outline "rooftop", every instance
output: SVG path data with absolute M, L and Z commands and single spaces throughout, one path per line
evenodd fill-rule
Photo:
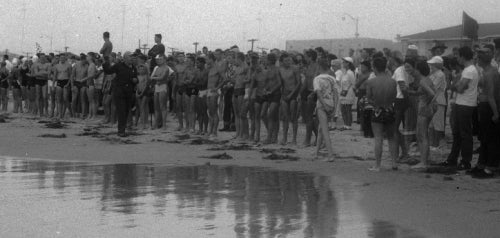
M 462 25 L 458 25 L 456 26 L 448 27 L 435 30 L 431 30 L 423 32 L 410 35 L 402 36 L 400 40 L 436 40 L 453 39 L 462 38 Z M 490 37 L 500 37 L 500 23 L 484 23 L 479 25 L 479 29 L 478 34 L 479 39 Z

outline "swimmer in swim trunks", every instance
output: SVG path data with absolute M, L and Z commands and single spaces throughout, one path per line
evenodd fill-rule
M 282 64 L 279 70 L 283 85 L 281 105 L 283 109 L 283 137 L 281 143 L 282 145 L 286 145 L 289 126 L 289 122 L 292 122 L 293 135 L 292 144 L 296 144 L 297 133 L 298 127 L 298 116 L 297 99 L 301 85 L 300 78 L 300 74 L 297 68 L 292 66 L 292 59 L 291 55 L 285 53 L 281 55 L 281 60 Z
M 248 110 L 245 105 L 249 104 L 245 100 L 245 95 L 248 100 L 249 94 L 246 95 L 246 87 L 249 83 L 248 72 L 248 67 L 245 62 L 245 55 L 238 51 L 235 55 L 235 73 L 234 77 L 235 79 L 235 83 L 233 97 L 233 105 L 235 117 L 236 134 L 235 138 L 237 139 L 248 140 L 249 136 L 248 115 Z
M 267 131 L 268 126 L 267 123 L 267 102 L 265 92 L 267 71 L 266 71 L 261 62 L 258 55 L 253 55 L 251 59 L 251 70 L 250 68 L 251 76 L 251 87 L 253 90 L 254 98 L 253 108 L 254 106 L 254 113 L 255 133 L 254 140 L 257 144 L 260 141 L 261 119 Z M 267 61 L 264 57 L 264 62 Z
M 281 89 L 282 83 L 279 70 L 276 66 L 277 56 L 271 53 L 267 55 L 267 62 L 266 85 L 264 91 L 268 105 L 268 110 L 262 109 L 267 111 L 268 129 L 268 133 L 266 141 L 263 143 L 268 144 L 273 144 L 277 143 L 278 138 L 279 120 L 279 106 L 281 98 Z
M 32 72 L 35 79 L 35 89 L 36 87 L 35 96 L 35 114 L 39 113 L 40 117 L 45 115 L 44 109 L 46 109 L 46 105 L 48 105 L 47 96 L 47 80 L 48 82 L 51 66 L 47 59 L 45 55 L 40 55 L 40 56 L 37 62 L 33 64 Z
M 57 109 L 58 115 L 60 119 L 64 118 L 65 111 L 70 108 L 69 95 L 69 91 L 70 81 L 69 81 L 72 70 L 72 66 L 67 60 L 66 55 L 62 54 L 59 58 L 59 63 L 55 66 L 55 70 L 56 88 L 56 97 Z
M 176 106 L 177 117 L 179 126 L 178 125 L 177 131 L 183 130 L 184 126 L 184 120 L 186 120 L 186 127 L 187 125 L 187 117 L 185 116 L 187 104 L 187 95 L 185 95 L 186 87 L 185 78 L 185 74 L 187 66 L 184 53 L 179 53 L 177 56 L 178 63 L 175 67 L 176 75 L 177 73 L 175 84 L 175 88 L 174 92 L 176 92 L 175 98 Z
M 207 100 L 209 120 L 208 131 L 208 136 L 217 136 L 218 125 L 219 123 L 218 104 L 219 96 L 218 91 L 222 86 L 224 79 L 218 68 L 215 66 L 216 58 L 213 53 L 209 53 L 207 59 L 208 80 L 207 83 Z
M 82 54 L 80 59 L 73 68 L 70 80 L 72 85 L 72 110 L 74 110 L 73 116 L 85 118 L 85 113 L 86 95 L 87 85 L 86 83 L 88 71 L 88 64 L 86 60 L 86 56 Z M 81 105 L 81 109 L 82 110 L 78 111 L 77 107 L 79 100 Z
M 207 102 L 207 92 L 208 74 L 209 72 L 207 68 L 205 67 L 206 63 L 205 57 L 198 57 L 197 60 L 196 68 L 197 66 L 196 86 L 199 92 L 198 96 L 195 100 L 196 117 L 199 123 L 199 130 L 197 134 L 205 135 L 208 134 L 208 125 Z

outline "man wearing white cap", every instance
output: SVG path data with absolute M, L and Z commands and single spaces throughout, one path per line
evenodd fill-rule
M 430 69 L 430 73 L 429 77 L 432 81 L 436 91 L 435 97 L 436 103 L 438 106 L 430 124 L 430 132 L 429 136 L 430 138 L 431 150 L 436 150 L 439 145 L 441 139 L 444 138 L 444 131 L 445 127 L 444 122 L 446 107 L 447 104 L 445 95 L 445 91 L 447 87 L 446 77 L 442 70 L 443 64 L 443 58 L 439 56 L 435 56 L 426 62 L 429 64 Z
M 418 57 L 418 47 L 416 45 L 412 44 L 410 45 L 409 45 L 406 53 L 406 57 L 413 57 L 411 58 L 416 57 L 414 58 Z

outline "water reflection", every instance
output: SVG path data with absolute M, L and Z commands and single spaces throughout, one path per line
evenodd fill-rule
M 269 170 L 260 168 L 205 166 L 173 167 L 142 164 L 97 165 L 93 164 L 0 158 L 0 202 L 5 205 L 0 207 L 0 214 L 9 214 L 0 218 L 0 237 L 71 237 L 75 236 L 92 237 L 316 237 L 422 237 L 412 231 L 403 229 L 382 221 L 368 221 L 362 215 L 352 216 L 352 211 L 360 211 L 345 199 L 347 190 L 340 188 L 337 195 L 332 191 L 330 178 L 305 173 Z M 347 207 L 351 215 L 346 213 Z

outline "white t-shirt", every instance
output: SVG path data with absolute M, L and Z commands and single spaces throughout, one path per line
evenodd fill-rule
M 406 82 L 404 83 L 408 84 L 406 70 L 405 72 L 404 66 L 399 66 L 394 72 L 393 76 L 392 77 L 397 83 L 402 82 Z M 399 99 L 403 99 L 404 97 L 404 96 L 401 89 L 400 88 L 399 83 L 397 86 L 397 94 L 396 98 Z
M 468 87 L 463 93 L 457 93 L 456 102 L 457 105 L 469 106 L 473 107 L 477 106 L 477 102 L 478 92 L 477 87 L 479 79 L 479 75 L 478 71 L 474 65 L 470 65 L 463 70 L 462 75 L 460 80 L 463 80 L 465 78 L 471 79 L 470 80 Z
M 335 91 L 336 89 L 332 86 L 335 79 L 334 77 L 328 74 L 321 74 L 317 76 L 316 76 L 313 81 L 313 87 L 315 92 L 320 91 L 324 102 L 330 107 L 334 107 L 335 101 L 334 99 L 335 95 Z M 321 106 L 321 103 L 318 99 L 317 104 L 319 106 Z

